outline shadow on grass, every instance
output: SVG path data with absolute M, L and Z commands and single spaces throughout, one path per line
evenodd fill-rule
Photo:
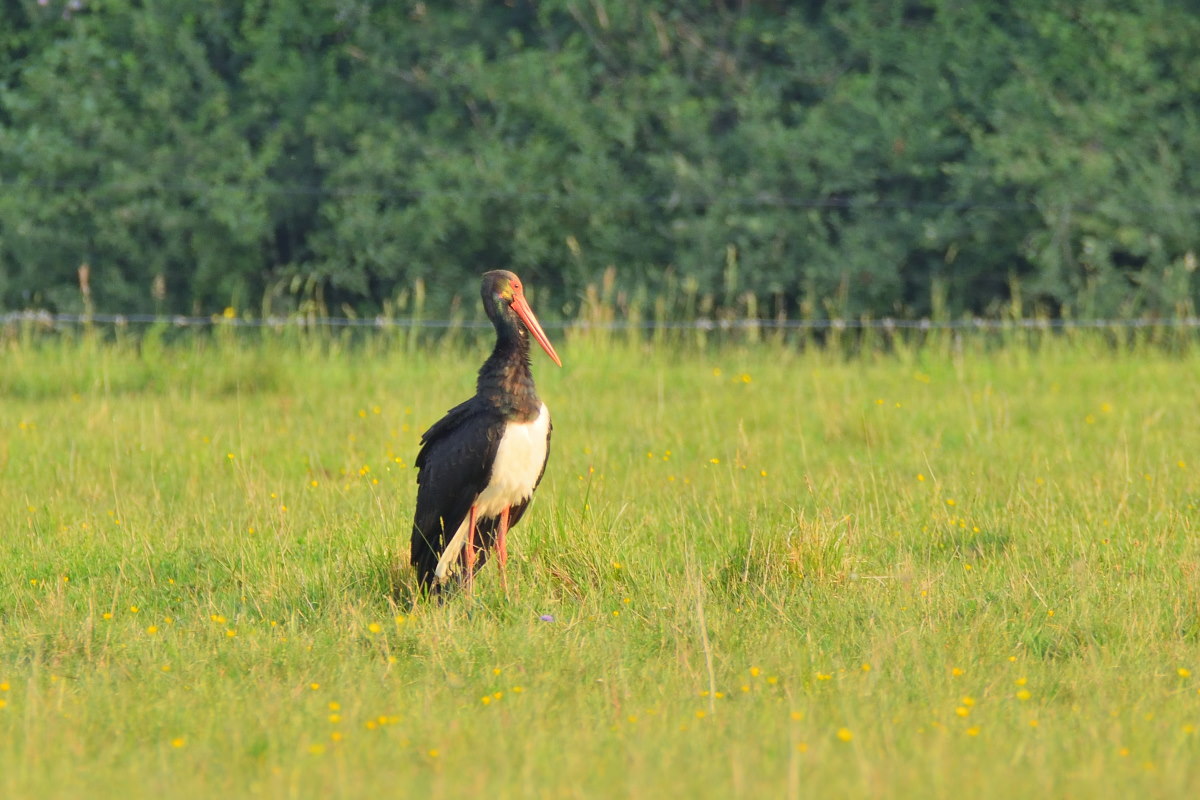
M 843 583 L 852 573 L 851 557 L 846 543 L 851 531 L 838 521 L 822 520 L 811 521 L 801 519 L 789 530 L 782 532 L 760 530 L 740 541 L 728 551 L 717 573 L 717 586 L 732 599 L 758 595 L 767 591 L 804 585 L 833 585 Z
M 1011 544 L 1012 536 L 1006 531 L 989 529 L 978 532 L 958 528 L 937 533 L 931 538 L 929 548 L 920 548 L 914 555 L 939 555 L 947 559 L 970 559 L 974 560 L 998 556 L 1006 552 Z

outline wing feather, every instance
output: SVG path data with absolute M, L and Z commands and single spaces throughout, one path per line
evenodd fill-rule
M 446 546 L 466 517 L 473 502 L 486 485 L 503 430 L 503 420 L 494 412 L 472 399 L 452 409 L 422 436 L 422 445 L 416 460 L 418 489 L 411 543 L 411 563 L 417 568 L 419 584 L 426 590 L 431 586 L 438 560 Z

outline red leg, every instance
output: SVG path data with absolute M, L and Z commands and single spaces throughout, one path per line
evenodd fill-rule
M 466 584 L 469 592 L 473 585 L 473 578 L 475 570 L 476 556 L 475 543 L 476 521 L 476 507 L 472 505 L 469 512 L 467 539 L 465 547 L 466 571 Z
M 500 514 L 496 543 L 497 557 L 500 569 L 502 585 L 506 594 L 508 591 L 506 573 L 507 555 L 506 540 L 509 524 L 509 507 L 505 507 Z

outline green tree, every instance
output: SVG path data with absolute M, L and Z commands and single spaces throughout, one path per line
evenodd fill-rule
M 76 268 L 88 262 L 98 309 L 147 310 L 156 280 L 168 287 L 162 309 L 213 312 L 231 303 L 285 310 L 314 295 L 330 308 L 372 313 L 421 278 L 437 311 L 473 291 L 480 270 L 502 266 L 519 270 L 540 293 L 543 308 L 573 314 L 584 289 L 613 267 L 625 289 L 660 295 L 682 278 L 718 305 L 735 306 L 744 291 L 783 300 L 793 313 L 893 316 L 995 314 L 1014 284 L 1045 310 L 1087 314 L 1176 313 L 1196 304 L 1196 180 L 1200 15 L 1180 4 L 1106 0 L 965 4 L 949 0 L 723 3 L 521 0 L 448 4 L 370 0 L 258 0 L 245 4 L 144 4 L 123 0 L 4 0 L 7 26 L 0 38 L 0 305 L 77 309 Z

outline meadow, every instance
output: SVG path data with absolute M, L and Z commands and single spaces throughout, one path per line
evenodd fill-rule
M 535 377 L 556 421 L 549 469 L 529 513 L 511 537 L 508 596 L 490 563 L 469 596 L 413 605 L 407 555 L 418 435 L 470 392 L 488 344 L 485 332 L 420 344 L 400 337 L 224 335 L 8 337 L 0 361 L 0 797 L 557 797 L 1191 797 L 1200 786 L 1200 351 L 1195 344 L 1127 343 L 1089 332 L 1002 341 L 944 336 L 914 346 L 804 348 L 788 343 L 641 342 L 552 331 L 564 369 L 535 353 Z

